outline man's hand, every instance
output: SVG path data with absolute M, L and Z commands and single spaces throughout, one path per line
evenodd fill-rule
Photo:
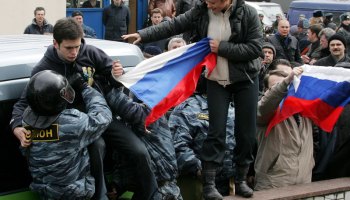
M 216 53 L 218 53 L 218 49 L 219 47 L 220 41 L 212 39 L 211 39 L 209 43 L 210 44 L 211 52 Z
M 305 64 L 309 64 L 310 60 L 310 58 L 306 55 L 302 55 L 301 58 Z
M 140 42 L 141 40 L 141 38 L 139 34 L 138 33 L 135 33 L 131 34 L 123 35 L 121 36 L 123 40 L 128 40 L 129 38 L 131 39 L 135 39 L 133 43 L 134 44 L 136 44 Z
M 296 76 L 300 76 L 298 75 L 302 74 L 303 70 L 302 67 L 294 67 L 292 71 L 288 76 L 287 78 L 289 81 L 289 82 L 293 81 L 295 75 Z
M 123 68 L 123 67 L 119 60 L 115 60 L 117 61 L 113 61 L 112 69 L 111 71 L 112 75 L 116 78 L 122 75 L 124 71 Z
M 81 93 L 83 89 L 87 87 L 88 85 L 87 83 L 83 78 L 81 74 L 77 72 L 78 73 L 76 73 L 71 76 L 70 76 L 68 80 L 70 84 L 75 91 L 77 93 Z
M 26 137 L 27 134 L 30 134 L 25 128 L 21 127 L 16 127 L 13 131 L 14 135 L 18 138 L 20 142 L 22 147 L 27 147 L 31 145 L 31 140 L 28 140 Z

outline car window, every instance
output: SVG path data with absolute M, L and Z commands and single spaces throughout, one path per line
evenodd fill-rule
M 273 23 L 276 19 L 276 15 L 278 14 L 282 14 L 280 15 L 284 16 L 284 14 L 280 6 L 266 5 L 261 5 L 260 8 L 261 6 L 263 10 L 266 15 L 264 16 L 268 17 Z

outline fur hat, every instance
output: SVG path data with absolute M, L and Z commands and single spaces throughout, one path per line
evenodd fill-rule
M 339 34 L 335 34 L 331 36 L 328 41 L 328 46 L 329 46 L 331 41 L 334 40 L 338 40 L 342 42 L 346 49 L 347 46 L 346 43 L 347 45 L 346 39 L 344 38 L 345 37 Z
M 322 17 L 323 15 L 323 11 L 319 10 L 315 10 L 313 13 L 313 17 Z
M 349 13 L 345 13 L 341 15 L 340 16 L 340 20 L 342 23 L 342 21 L 350 19 L 350 17 Z
M 262 48 L 262 49 L 267 48 L 271 49 L 273 51 L 274 57 L 275 59 L 276 55 L 276 50 L 274 46 L 269 42 L 264 42 Z
M 326 17 L 327 19 L 331 19 L 333 17 L 333 13 L 327 13 L 323 16 Z

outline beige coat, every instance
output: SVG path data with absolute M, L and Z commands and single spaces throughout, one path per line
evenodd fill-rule
M 288 83 L 285 81 L 276 85 L 266 92 L 258 104 L 258 111 L 257 115 L 258 131 L 257 135 L 258 143 L 258 150 L 255 163 L 256 181 L 255 190 L 259 190 L 286 186 L 311 182 L 312 168 L 314 167 L 313 150 L 312 124 L 310 120 L 302 117 L 300 117 L 300 123 L 299 128 L 294 117 L 292 116 L 278 124 L 273 128 L 267 137 L 265 137 L 265 132 L 268 125 L 280 103 L 283 98 L 287 93 L 287 89 Z

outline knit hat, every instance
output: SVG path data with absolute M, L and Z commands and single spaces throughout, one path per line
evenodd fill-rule
M 302 19 L 301 21 L 300 19 L 297 26 L 300 28 L 304 29 L 308 29 L 310 26 L 309 21 L 306 19 Z
M 340 16 L 340 20 L 342 23 L 342 21 L 350 19 L 350 17 L 349 13 L 345 13 L 341 15 Z
M 320 10 L 315 10 L 313 13 L 313 17 L 322 17 L 323 16 L 323 12 Z
M 276 55 L 276 50 L 274 46 L 269 42 L 264 42 L 262 48 L 262 49 L 267 48 L 271 49 L 273 51 L 274 57 L 275 59 Z
M 162 50 L 157 46 L 149 46 L 145 47 L 143 51 L 144 55 L 144 56 L 149 58 L 160 54 L 162 53 Z
M 71 16 L 73 17 L 78 16 L 82 16 L 83 18 L 83 13 L 79 11 L 73 11 Z
M 343 38 L 345 37 L 341 35 L 336 33 L 337 34 L 332 35 L 329 39 L 328 42 L 328 46 L 330 46 L 330 42 L 333 40 L 338 40 L 342 42 L 346 49 L 347 44 L 346 46 L 347 43 L 345 38 Z

